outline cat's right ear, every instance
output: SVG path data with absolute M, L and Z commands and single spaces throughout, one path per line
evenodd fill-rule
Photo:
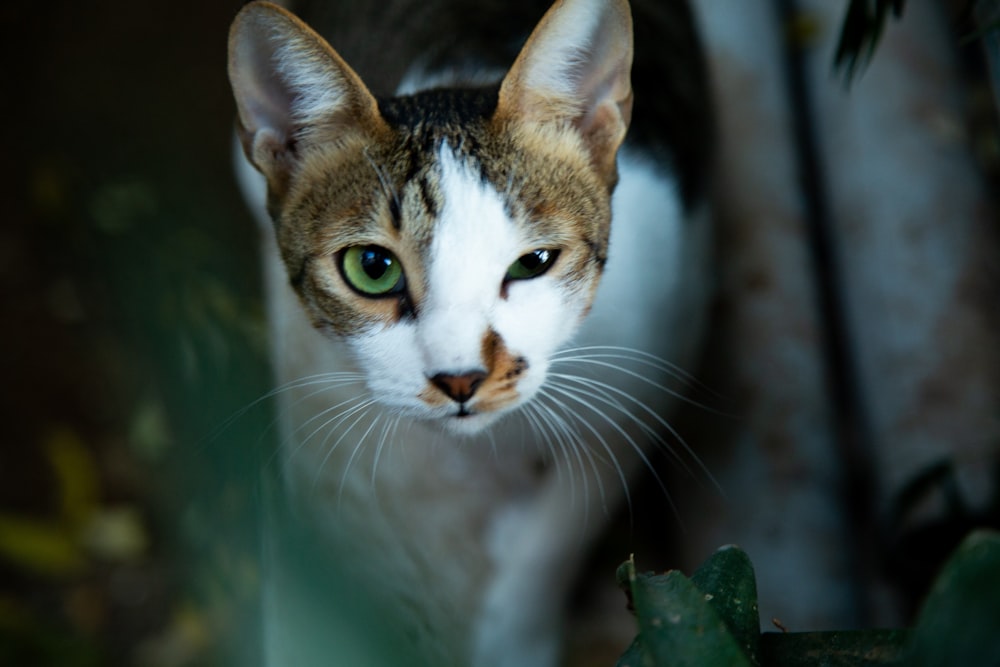
M 369 130 L 378 122 L 377 102 L 357 75 L 323 39 L 299 19 L 281 7 L 265 2 L 252 2 L 243 7 L 235 18 L 230 31 L 228 71 L 238 110 L 239 134 L 247 157 L 267 178 L 272 194 L 282 194 L 302 155 L 315 142 L 340 140 L 354 132 Z
M 557 0 L 533 31 L 501 85 L 498 104 L 500 114 L 540 123 L 570 122 L 581 135 L 595 169 L 609 184 L 616 181 L 616 153 L 624 137 L 631 117 L 632 95 L 630 76 L 633 53 L 632 18 L 627 0 Z

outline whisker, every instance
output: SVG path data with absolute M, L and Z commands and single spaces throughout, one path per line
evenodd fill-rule
M 626 502 L 631 517 L 632 508 L 631 496 L 626 475 L 605 437 L 592 425 L 585 419 L 580 417 L 563 402 L 552 396 L 552 392 L 559 394 L 582 405 L 604 419 L 611 427 L 619 432 L 639 454 L 644 459 L 644 455 L 639 449 L 633 438 L 629 435 L 611 419 L 586 401 L 577 396 L 570 390 L 556 382 L 550 382 L 547 388 L 550 393 L 548 398 L 561 408 L 565 414 L 575 416 L 578 421 L 596 440 L 608 457 L 608 461 L 615 471 L 621 483 Z M 603 513 L 609 514 L 605 492 L 601 484 L 599 488 Z M 597 479 L 600 479 L 594 462 L 589 452 L 589 447 L 583 446 L 584 452 L 588 454 Z M 582 438 L 579 442 L 583 444 L 587 441 Z
M 365 405 L 366 401 L 370 404 L 372 399 L 362 396 L 354 396 L 326 408 L 298 425 L 279 445 L 275 454 L 280 452 L 285 454 L 285 461 L 290 461 L 321 431 L 329 427 L 335 426 L 351 415 L 361 406 Z M 323 421 L 309 435 L 301 439 L 291 452 L 285 452 L 286 447 L 292 438 L 305 430 L 308 426 L 317 421 Z M 340 409 L 348 405 L 352 406 L 344 410 Z M 326 419 L 329 414 L 334 414 L 334 416 Z
M 543 412 L 560 442 L 560 449 L 564 452 L 571 450 L 579 468 L 583 486 L 583 494 L 587 502 L 584 518 L 585 523 L 589 521 L 589 510 L 590 484 L 581 449 L 586 458 L 598 487 L 598 493 L 603 511 L 607 514 L 607 500 L 603 483 L 597 469 L 593 453 L 583 440 L 581 434 L 551 406 L 541 401 L 550 401 L 566 415 L 572 417 L 577 417 L 566 405 L 550 394 L 544 387 L 539 393 L 537 409 Z M 574 490 L 571 484 L 571 495 Z M 569 472 L 572 476 L 572 467 Z
M 257 406 L 285 392 L 316 384 L 323 384 L 327 389 L 364 381 L 364 375 L 354 372 L 342 372 L 338 371 L 311 375 L 295 379 L 273 388 L 241 407 L 225 419 L 204 438 L 205 443 L 213 441 L 218 438 L 236 422 Z M 263 431 L 271 429 L 278 420 L 274 418 Z
M 552 363 L 571 363 L 594 366 L 623 373 L 672 396 L 683 402 L 716 415 L 731 418 L 735 416 L 694 399 L 683 392 L 669 387 L 653 379 L 613 361 L 627 361 L 635 363 L 643 367 L 652 368 L 691 387 L 704 391 L 721 400 L 722 396 L 677 366 L 661 358 L 643 351 L 624 347 L 606 346 L 591 346 L 564 350 L 553 358 Z
M 522 412 L 531 429 L 544 441 L 556 472 L 557 482 L 561 482 L 564 474 L 560 462 L 560 458 L 552 440 L 558 441 L 559 452 L 568 458 L 569 453 L 559 434 L 557 434 L 542 413 L 542 406 L 537 401 L 526 404 Z M 572 478 L 572 471 L 570 471 L 570 487 L 571 503 L 575 503 L 575 485 Z
M 668 373 L 673 377 L 694 385 L 711 392 L 709 388 L 692 375 L 677 365 L 663 358 L 639 349 L 620 346 L 611 346 L 591 345 L 564 349 L 554 355 L 553 360 L 567 360 L 571 358 L 605 358 L 628 359 L 653 367 Z
M 381 433 L 377 444 L 372 466 L 371 477 L 372 497 L 376 507 L 381 508 L 381 501 L 378 492 L 378 486 L 377 482 L 378 470 L 382 457 L 383 451 L 388 450 L 386 454 L 391 457 L 393 454 L 392 449 L 399 441 L 396 436 L 402 416 L 398 414 L 394 415 L 386 414 Z
M 367 439 L 380 419 L 377 415 L 365 431 L 357 441 L 351 454 L 346 463 L 341 477 L 338 495 L 338 507 L 340 506 L 345 486 L 350 473 L 350 470 L 357 456 L 363 449 Z M 356 425 L 364 418 L 368 415 L 370 403 L 341 437 L 341 439 L 353 430 Z M 339 444 L 340 438 L 334 446 L 334 449 Z M 332 448 L 328 455 L 332 453 Z M 320 470 L 324 467 L 321 465 Z
M 314 492 L 317 487 L 324 468 L 329 459 L 342 441 L 365 415 L 370 407 L 377 401 L 373 399 L 356 399 L 356 403 L 347 410 L 338 413 L 318 426 L 305 438 L 301 442 L 290 456 L 294 456 L 299 450 L 307 444 L 322 431 L 328 431 L 320 446 L 327 448 L 324 457 L 316 467 L 311 487 Z M 360 412 L 361 413 L 348 428 L 344 430 L 331 447 L 327 445 L 337 427 Z M 322 411 L 321 415 L 329 414 L 334 408 Z M 318 417 L 314 417 L 308 421 L 313 421 Z
M 674 438 L 721 495 L 725 495 L 721 485 L 693 449 L 671 424 L 645 403 L 624 391 L 605 382 L 590 378 L 557 373 L 550 376 L 558 379 L 587 387 L 589 391 L 579 390 L 586 395 L 620 411 L 668 452 L 689 475 L 696 477 L 687 462 L 654 428 L 637 417 L 618 400 L 607 394 L 622 398 L 649 416 L 662 428 Z
M 397 416 L 389 419 L 384 423 L 376 448 L 372 464 L 371 477 L 371 484 L 374 492 L 376 488 L 377 469 L 383 452 L 387 445 L 391 447 L 399 421 L 399 417 Z
M 602 397 L 576 388 L 564 387 L 559 387 L 567 397 L 582 405 L 599 417 L 622 437 L 652 476 L 671 508 L 673 514 L 678 521 L 683 524 L 680 513 L 662 478 L 656 470 L 645 451 L 632 436 L 619 425 L 615 419 L 586 398 L 591 398 L 609 404 Z M 628 508 L 631 522 L 633 507 L 629 501 Z M 641 422 L 633 419 L 640 427 L 645 426 Z M 615 457 L 613 453 L 609 451 L 609 455 Z
M 326 385 L 297 398 L 293 403 L 284 407 L 269 423 L 264 432 L 272 428 L 288 414 L 291 410 L 307 400 L 326 391 L 339 388 L 355 382 L 339 382 L 334 384 Z M 296 427 L 292 433 L 294 435 L 307 425 L 344 405 L 363 397 L 353 396 L 334 405 L 328 407 Z M 290 436 L 286 436 L 265 463 L 265 468 L 271 465 L 287 444 Z M 305 442 L 299 444 L 286 460 L 290 459 Z M 301 384 L 293 388 L 298 388 L 317 383 L 315 382 Z M 260 437 L 263 438 L 263 432 Z
M 499 449 L 497 445 L 496 438 L 493 429 L 489 429 L 485 431 L 486 439 L 490 442 L 491 454 L 495 460 L 499 459 Z

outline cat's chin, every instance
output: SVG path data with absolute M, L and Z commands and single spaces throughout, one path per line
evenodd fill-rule
M 447 432 L 455 435 L 466 436 L 474 436 L 485 432 L 501 418 L 503 413 L 492 412 L 467 414 L 462 416 L 454 415 L 434 420 L 434 422 Z

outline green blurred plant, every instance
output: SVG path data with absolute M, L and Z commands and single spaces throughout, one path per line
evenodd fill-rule
M 631 560 L 619 567 L 618 578 L 637 617 L 639 632 L 635 641 L 618 662 L 616 667 L 796 667 L 808 665 L 839 667 L 866 665 L 910 665 L 918 667 L 937 665 L 1000 665 L 1000 553 L 1000 533 L 983 530 L 970 534 L 943 568 L 925 602 L 913 630 L 871 630 L 792 633 L 760 632 L 755 580 L 752 565 L 747 555 L 736 546 L 723 547 L 707 560 L 690 579 L 675 570 L 663 574 L 637 573 Z
M 835 52 L 833 66 L 835 70 L 841 73 L 848 84 L 868 66 L 882 36 L 890 11 L 897 20 L 902 16 L 905 0 L 851 0 L 844 17 L 838 42 Z

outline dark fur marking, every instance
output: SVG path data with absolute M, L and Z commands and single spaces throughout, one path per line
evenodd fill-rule
M 496 109 L 499 87 L 487 88 L 469 88 L 437 89 L 419 92 L 413 95 L 379 99 L 378 106 L 383 117 L 389 124 L 419 133 L 425 128 L 443 129 L 482 121 L 490 117 Z
M 513 380 L 522 374 L 526 370 L 528 365 L 526 359 L 523 357 L 519 357 L 514 360 L 512 368 L 504 375 L 503 379 L 509 381 Z
M 596 243 L 589 239 L 588 238 L 585 242 L 590 252 L 592 258 L 603 271 L 607 261 L 606 247 L 604 245 Z
M 393 229 L 397 231 L 400 231 L 402 227 L 402 219 L 400 207 L 397 197 L 393 195 L 389 199 L 389 208 Z
M 418 188 L 424 207 L 430 217 L 437 217 L 439 213 L 438 205 L 431 192 L 430 184 L 425 176 L 417 181 Z
M 404 184 L 415 182 L 420 199 L 428 215 L 435 218 L 440 212 L 440 203 L 435 196 L 434 189 L 426 170 L 442 144 L 447 143 L 455 150 L 466 155 L 477 155 L 482 149 L 482 141 L 475 129 L 483 126 L 496 110 L 499 88 L 495 86 L 479 88 L 445 88 L 419 92 L 413 95 L 378 99 L 379 110 L 385 121 L 397 129 L 399 140 L 394 159 Z M 397 230 L 401 227 L 395 223 L 399 204 L 390 202 L 390 210 Z M 481 178 L 485 181 L 487 176 L 484 168 L 480 165 Z
M 417 318 L 417 309 L 411 298 L 406 294 L 405 294 L 399 298 L 397 308 L 396 315 L 398 320 L 402 320 L 406 319 L 413 320 Z
M 294 271 L 289 272 L 291 287 L 298 293 L 300 291 L 306 276 L 309 264 L 312 258 L 308 256 L 305 256 L 298 268 Z

